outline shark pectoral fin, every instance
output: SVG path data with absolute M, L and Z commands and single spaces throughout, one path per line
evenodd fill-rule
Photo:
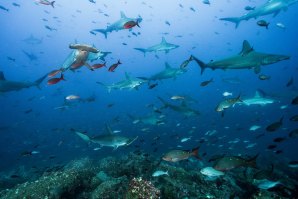
M 134 142 L 134 141 L 138 139 L 138 136 L 137 136 L 133 139 L 131 139 L 127 144 L 126 142 L 126 146 L 128 146 Z
M 254 69 L 255 74 L 259 74 L 261 71 L 261 67 L 259 66 L 255 66 Z
M 273 15 L 273 17 L 276 17 L 280 12 L 280 10 L 276 11 Z M 286 8 L 285 11 L 287 10 Z
M 0 73 L 0 80 L 6 80 L 3 72 L 1 70 Z
M 166 55 L 168 52 L 169 54 L 169 50 L 165 50 Z

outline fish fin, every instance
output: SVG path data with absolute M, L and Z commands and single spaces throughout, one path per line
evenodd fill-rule
M 104 34 L 104 35 L 107 40 L 107 32 L 108 34 L 107 29 L 95 29 L 91 31 L 95 32 L 99 32 L 103 34 Z
M 110 124 L 105 124 L 106 129 L 109 134 L 113 134 L 113 132 L 109 125 Z
M 261 96 L 258 90 L 257 92 L 256 90 L 254 98 L 260 98 Z
M 164 98 L 159 97 L 157 98 L 165 105 L 161 108 L 167 108 L 169 105 L 170 104 L 163 99 Z
M 199 151 L 200 146 L 197 147 L 191 150 L 191 154 L 196 158 L 199 160 L 201 160 L 201 158 L 200 158 L 198 153 Z
M 280 12 L 280 10 L 276 11 L 273 15 L 273 17 L 276 17 Z
M 136 50 L 140 51 L 144 53 L 144 57 L 146 55 L 147 49 L 141 48 L 133 48 Z
M 284 117 L 284 116 L 282 116 L 279 121 L 282 125 Z
M 196 61 L 196 62 L 200 67 L 201 69 L 201 73 L 202 75 L 204 71 L 207 67 L 207 65 L 203 62 L 192 55 L 192 59 Z
M 53 8 L 54 8 L 54 5 L 55 1 L 53 1 L 50 3 Z
M 83 140 L 88 142 L 91 141 L 90 137 L 84 133 L 74 130 L 76 129 L 71 129 L 71 131 L 75 132 L 79 137 L 83 139 Z
M 165 38 L 163 36 L 160 44 L 166 44 L 167 42 Z
M 261 67 L 259 66 L 255 66 L 254 69 L 255 74 L 259 74 L 261 71 Z
M 138 140 L 138 136 L 134 137 L 136 138 L 130 139 L 128 143 L 126 143 L 126 146 L 128 146 L 133 143 L 137 138 Z
M 118 148 L 118 146 L 115 146 L 113 149 L 113 151 L 117 150 Z
M 224 117 L 224 111 L 221 112 L 221 117 Z
M 247 40 L 244 40 L 243 42 L 242 51 L 241 49 L 240 55 L 244 56 L 248 54 L 253 51 L 253 49 Z
M 168 69 L 173 68 L 167 63 L 169 62 L 165 62 L 165 68 Z
M 238 28 L 239 25 L 242 19 L 243 18 L 237 17 L 233 17 L 229 18 L 220 18 L 220 20 L 228 21 L 234 23 L 235 23 L 235 28 Z
M 121 11 L 120 14 L 121 18 L 127 18 L 123 11 Z
M 40 90 L 40 85 L 44 79 L 49 75 L 47 74 L 45 74 L 45 75 L 35 81 L 34 82 L 34 86 L 37 86 Z
M 247 164 L 251 167 L 253 168 L 257 168 L 257 164 L 256 161 L 259 155 L 259 153 L 253 157 L 252 158 L 247 160 Z
M 131 79 L 130 75 L 126 72 L 125 71 L 125 76 L 127 80 L 130 80 Z
M 6 80 L 3 72 L 1 70 L 0 73 L 0 80 Z
M 101 85 L 107 89 L 110 94 L 111 91 L 111 87 L 108 86 L 101 82 L 96 82 L 96 83 Z

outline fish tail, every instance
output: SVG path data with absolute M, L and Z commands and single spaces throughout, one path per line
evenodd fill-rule
M 66 81 L 65 77 L 64 79 L 64 74 L 61 74 L 61 75 L 60 79 L 64 81 Z
M 122 64 L 119 59 L 117 63 L 118 65 L 121 64 Z
M 146 54 L 147 50 L 143 48 L 133 48 L 136 50 L 140 51 L 144 53 L 144 57 Z
M 256 161 L 259 155 L 259 152 L 258 154 L 251 158 L 252 159 L 247 160 L 248 167 L 249 166 L 253 168 L 257 168 L 257 164 Z
M 159 97 L 157 98 L 165 105 L 161 108 L 167 108 L 169 105 L 170 104 L 163 99 L 164 98 Z
M 95 29 L 91 31 L 95 32 L 93 31 L 98 32 L 99 32 L 103 34 L 104 34 L 104 35 L 107 40 L 107 33 L 108 33 L 106 29 Z
M 101 82 L 96 82 L 96 83 L 101 85 L 107 89 L 109 93 L 111 92 L 111 88 L 103 83 Z
M 91 141 L 90 137 L 84 133 L 82 132 L 80 132 L 72 128 L 70 130 L 75 133 L 81 138 L 85 141 L 89 142 L 90 141 Z
M 201 73 L 202 75 L 204 71 L 207 67 L 207 65 L 202 61 L 198 59 L 194 56 L 193 55 L 191 56 L 193 61 L 194 59 L 200 67 L 201 69 Z
M 238 27 L 242 19 L 239 17 L 232 17 L 230 18 L 220 18 L 220 20 L 228 21 L 234 23 L 235 23 L 235 28 L 239 28 Z
M 55 1 L 52 1 L 51 4 L 51 5 L 54 9 L 54 5 Z
M 103 55 L 99 58 L 104 61 L 105 61 L 105 57 L 109 54 L 111 54 L 111 52 L 101 52 Z
M 38 79 L 34 82 L 34 86 L 37 86 L 40 90 L 40 85 L 44 79 L 49 75 L 47 74 Z
M 200 158 L 198 153 L 199 151 L 200 146 L 197 147 L 191 150 L 191 154 L 196 158 L 200 160 L 202 159 Z

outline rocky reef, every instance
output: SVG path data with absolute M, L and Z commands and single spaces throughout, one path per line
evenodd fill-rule
M 265 198 L 294 198 L 295 182 L 290 185 L 279 187 L 275 187 L 274 190 L 260 190 L 251 183 L 251 174 L 244 169 L 226 173 L 225 175 L 213 180 L 208 179 L 200 173 L 200 168 L 198 162 L 182 162 L 177 164 L 173 164 L 161 161 L 147 154 L 141 153 L 131 153 L 121 157 L 108 157 L 101 160 L 91 160 L 86 158 L 68 163 L 63 169 L 42 175 L 37 180 L 25 182 L 14 187 L 0 192 L 0 198 L 5 199 L 15 199 L 24 198 L 37 199 L 41 198 L 48 199 L 66 198 L 90 199 L 108 199 L 112 198 L 139 199 L 153 199 L 162 198 L 171 199 L 175 198 L 192 199 L 220 198 L 224 199 L 235 198 L 250 198 L 254 199 Z M 157 170 L 168 171 L 169 175 L 164 175 L 157 177 L 153 177 L 152 173 Z

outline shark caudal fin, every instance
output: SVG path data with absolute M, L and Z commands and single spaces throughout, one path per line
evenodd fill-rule
M 95 29 L 91 31 L 94 32 L 99 32 L 103 34 L 104 34 L 104 35 L 107 40 L 107 33 L 108 33 L 106 29 Z
M 200 66 L 201 70 L 201 74 L 203 74 L 204 70 L 207 68 L 206 64 L 202 61 L 198 59 L 192 55 L 191 58 L 192 56 L 192 60 L 196 61 L 196 63 Z
M 96 83 L 101 85 L 107 89 L 109 93 L 111 92 L 112 88 L 109 86 L 108 86 L 101 82 L 96 82 Z
M 90 137 L 84 133 L 82 132 L 80 132 L 72 128 L 70 130 L 75 133 L 81 138 L 85 141 L 89 142 L 90 141 L 91 141 Z
M 134 49 L 142 52 L 142 54 L 143 52 L 145 57 L 147 50 L 142 48 L 134 48 Z
M 234 23 L 235 23 L 235 28 L 239 28 L 238 27 L 242 19 L 238 17 L 232 17 L 230 18 L 220 18 L 220 20 L 228 21 Z
M 55 1 L 53 1 L 50 3 L 53 8 L 54 8 L 54 5 Z
M 35 81 L 34 80 L 33 86 L 37 86 L 40 90 L 40 85 L 44 79 L 49 75 L 47 74 L 43 76 Z
M 164 98 L 159 97 L 158 98 L 164 105 L 164 106 L 160 108 L 167 108 L 169 105 L 170 104 L 163 99 Z

